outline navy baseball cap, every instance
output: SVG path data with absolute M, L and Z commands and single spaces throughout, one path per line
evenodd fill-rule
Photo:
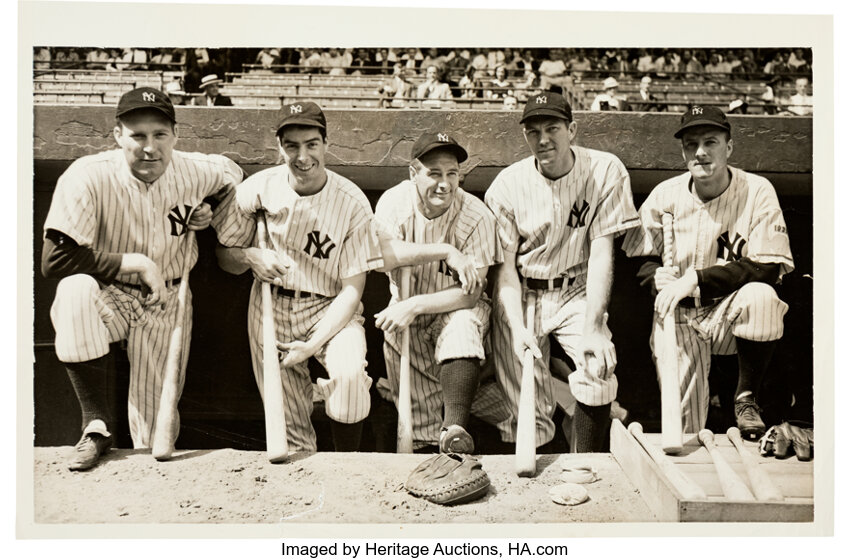
M 280 135 L 281 131 L 285 126 L 294 125 L 317 127 L 325 131 L 327 127 L 325 115 L 319 106 L 315 102 L 306 101 L 302 102 L 292 103 L 284 107 L 283 112 L 283 116 L 278 125 L 276 134 Z
M 536 95 L 530 96 L 526 104 L 520 123 L 524 122 L 528 119 L 537 116 L 549 116 L 564 119 L 571 123 L 572 119 L 572 110 L 569 104 L 561 94 L 549 91 L 545 91 Z
M 439 148 L 444 148 L 452 152 L 456 155 L 458 163 L 465 161 L 468 157 L 466 150 L 452 137 L 446 133 L 440 132 L 426 132 L 420 136 L 414 144 L 411 151 L 411 160 L 420 158 L 430 151 Z
M 698 126 L 711 126 L 723 129 L 731 133 L 731 126 L 723 110 L 715 106 L 697 105 L 693 105 L 682 114 L 679 128 L 674 134 L 674 138 L 681 138 L 686 129 Z
M 174 107 L 168 95 L 159 90 L 148 87 L 142 87 L 131 90 L 122 95 L 118 103 L 116 113 L 116 118 L 120 118 L 121 116 L 133 111 L 141 109 L 151 109 L 156 110 L 164 114 L 171 122 L 176 123 L 176 119 Z

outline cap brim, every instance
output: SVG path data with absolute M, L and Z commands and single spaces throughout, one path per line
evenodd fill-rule
M 419 159 L 428 153 L 436 149 L 443 149 L 451 151 L 456 155 L 458 163 L 461 163 L 468 159 L 468 155 L 465 149 L 456 144 L 437 142 L 430 144 L 423 149 L 415 159 Z
M 159 112 L 164 115 L 172 122 L 176 123 L 176 116 L 170 113 L 166 110 L 162 108 L 158 107 L 150 106 L 139 106 L 126 109 L 120 112 L 116 112 L 116 118 L 119 118 L 125 115 L 135 111 L 144 110 L 151 110 Z
M 730 132 L 731 130 L 731 126 L 727 124 L 726 125 L 720 124 L 714 121 L 698 119 L 690 122 L 680 127 L 674 134 L 674 138 L 680 138 L 685 130 L 695 127 L 700 126 L 709 126 Z
M 538 109 L 533 109 L 523 114 L 520 123 L 524 123 L 527 119 L 539 116 L 549 116 L 565 120 L 569 120 L 566 115 L 562 112 L 553 109 L 545 108 Z
M 281 129 L 285 128 L 286 126 L 295 125 L 314 127 L 326 130 L 326 126 L 319 121 L 314 119 L 306 118 L 293 118 L 291 119 L 287 119 L 286 122 L 283 122 L 278 126 L 277 131 L 279 133 Z

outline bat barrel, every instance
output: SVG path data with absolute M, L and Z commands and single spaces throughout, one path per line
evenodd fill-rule
M 515 469 L 518 475 L 529 477 L 534 475 L 536 471 L 536 427 L 534 361 L 534 357 L 531 350 L 526 350 L 523 357 L 523 363 L 519 405 L 517 421 L 517 431 Z M 533 289 L 527 292 L 526 307 L 526 327 L 530 332 L 534 333 L 535 319 L 536 293 Z
M 413 453 L 412 415 L 410 372 L 410 333 L 409 328 L 405 328 L 402 334 L 402 341 L 399 376 L 397 443 L 397 453 Z M 403 267 L 400 273 L 399 295 L 401 300 L 408 299 L 410 292 L 410 283 L 411 271 L 409 267 Z

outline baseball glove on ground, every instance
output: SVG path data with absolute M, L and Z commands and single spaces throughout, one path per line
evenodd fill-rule
M 761 456 L 773 456 L 784 459 L 795 453 L 799 461 L 810 461 L 814 454 L 814 435 L 811 424 L 800 422 L 786 422 L 770 427 L 759 442 Z
M 441 505 L 454 505 L 474 500 L 485 495 L 489 489 L 490 483 L 489 477 L 483 470 L 480 462 L 469 456 L 451 453 L 433 456 L 422 463 L 412 472 L 405 484 L 405 488 L 413 495 Z

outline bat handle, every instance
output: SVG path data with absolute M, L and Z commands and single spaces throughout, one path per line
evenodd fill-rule
M 397 441 L 397 453 L 413 453 L 413 448 L 411 386 L 410 373 L 410 327 L 403 329 L 399 373 L 398 412 Z M 411 277 L 411 267 L 403 267 L 400 272 L 399 296 L 402 301 L 409 298 Z
M 519 476 L 533 476 L 536 471 L 536 405 L 534 366 L 534 357 L 531 349 L 526 349 L 523 356 L 519 407 L 517 421 L 517 431 L 515 469 Z M 535 290 L 528 290 L 526 298 L 526 307 L 525 328 L 533 334 L 535 323 L 535 313 L 537 294 Z
M 662 450 L 668 454 L 679 454 L 683 449 L 682 432 L 681 403 L 678 369 L 678 354 L 677 350 L 675 316 L 672 312 L 666 315 L 663 320 L 663 336 L 661 341 L 663 358 L 659 370 L 659 374 L 662 396 Z M 666 211 L 662 216 L 663 244 L 662 260 L 665 267 L 673 267 L 673 215 Z
M 672 214 L 665 212 L 662 216 L 663 244 L 662 262 L 665 267 L 673 266 L 674 259 L 673 252 L 673 218 Z

